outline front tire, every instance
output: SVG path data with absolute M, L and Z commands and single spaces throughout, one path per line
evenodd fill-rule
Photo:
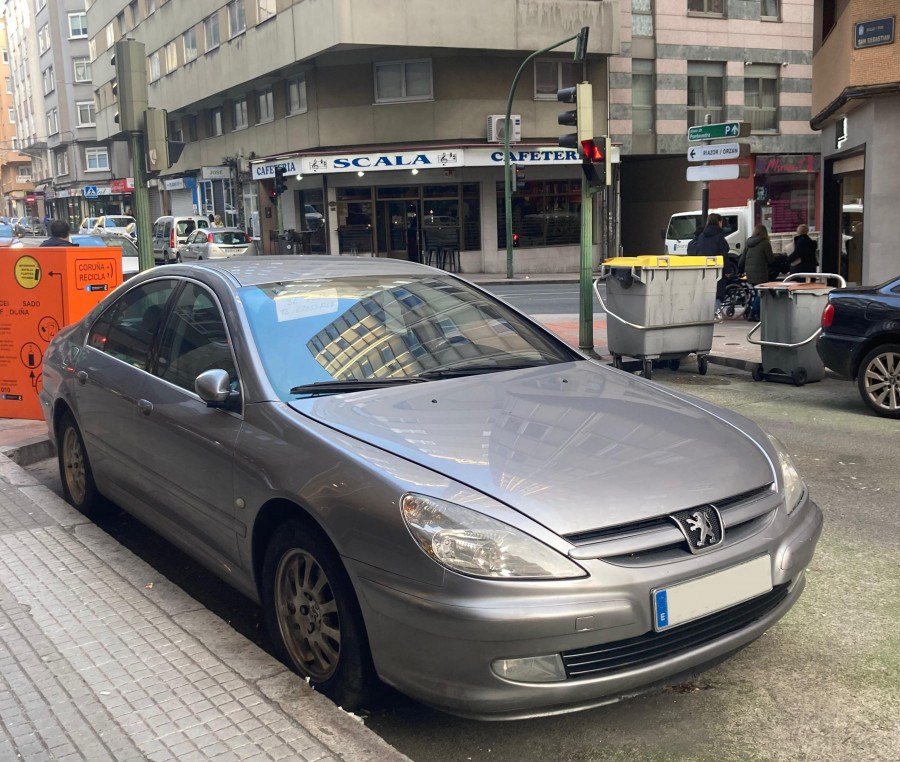
M 900 418 L 900 344 L 885 344 L 874 348 L 865 356 L 860 366 L 857 378 L 858 389 L 863 400 L 874 412 L 881 416 L 891 418 Z
M 317 528 L 298 521 L 288 521 L 273 534 L 266 552 L 263 570 L 263 603 L 265 620 L 279 658 L 337 704 L 348 711 L 354 711 L 372 699 L 377 684 L 361 613 L 350 581 L 333 546 Z
M 71 412 L 66 412 L 61 418 L 57 432 L 59 472 L 64 496 L 67 502 L 88 518 L 98 517 L 106 507 L 106 503 L 97 489 L 81 432 Z

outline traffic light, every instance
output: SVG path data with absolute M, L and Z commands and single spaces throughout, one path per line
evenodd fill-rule
M 159 172 L 169 168 L 178 161 L 185 147 L 185 142 L 168 140 L 168 132 L 167 111 L 163 109 L 148 108 L 145 112 L 145 116 L 147 151 L 147 172 Z
M 147 81 L 145 47 L 143 43 L 132 40 L 123 39 L 116 42 L 111 62 L 115 69 L 115 78 L 112 83 L 112 91 L 117 100 L 118 109 L 113 120 L 118 124 L 120 131 L 129 133 L 141 131 L 144 126 L 144 113 L 148 106 Z
M 590 82 L 584 82 L 572 87 L 562 89 L 557 92 L 558 101 L 566 103 L 576 103 L 576 109 L 559 113 L 558 120 L 559 125 L 576 127 L 576 132 L 561 135 L 557 143 L 562 147 L 576 149 L 583 155 L 583 147 L 584 141 L 593 140 L 593 111 L 592 88 Z
M 280 195 L 287 190 L 287 185 L 285 179 L 285 172 L 284 168 L 280 166 L 275 166 L 275 180 L 274 191 L 276 195 Z
M 525 167 L 522 165 L 517 164 L 512 166 L 515 179 L 515 186 L 516 190 L 524 190 L 526 186 Z
M 611 181 L 610 160 L 610 139 L 606 136 L 584 140 L 582 144 L 583 154 L 582 169 L 590 185 L 609 185 Z

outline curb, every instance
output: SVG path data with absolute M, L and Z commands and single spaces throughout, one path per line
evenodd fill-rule
M 21 467 L 25 467 L 55 456 L 56 449 L 47 436 L 37 436 L 15 445 L 0 447 L 0 453 Z
M 708 362 L 714 364 L 740 369 L 752 373 L 754 369 L 759 363 L 755 361 L 748 360 L 724 356 L 709 354 L 707 357 Z

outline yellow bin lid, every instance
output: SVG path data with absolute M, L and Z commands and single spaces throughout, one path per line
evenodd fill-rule
M 610 268 L 661 268 L 684 267 L 721 267 L 724 259 L 720 256 L 665 256 L 644 255 L 635 257 L 620 257 L 608 259 L 603 262 L 603 266 Z

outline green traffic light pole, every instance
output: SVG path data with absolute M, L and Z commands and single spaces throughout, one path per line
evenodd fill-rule
M 588 27 L 583 27 L 579 33 L 530 54 L 522 63 L 512 83 L 508 99 L 505 118 L 504 141 L 504 161 L 506 236 L 507 258 L 507 278 L 514 278 L 511 196 L 510 133 L 509 129 L 513 99 L 518 82 L 527 64 L 535 57 L 574 40 L 579 40 L 574 57 L 575 61 L 584 61 L 587 45 Z
M 128 132 L 128 140 L 132 161 L 134 184 L 134 216 L 136 221 L 137 245 L 139 256 L 139 270 L 143 271 L 154 267 L 155 261 L 152 246 L 149 194 L 144 166 L 145 158 L 143 132 Z

